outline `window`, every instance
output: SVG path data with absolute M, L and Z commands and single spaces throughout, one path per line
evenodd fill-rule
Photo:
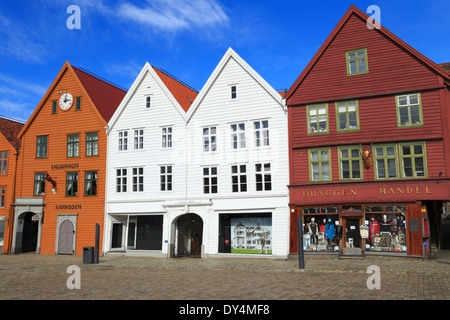
M 345 102 L 336 102 L 337 126 L 337 131 L 340 132 L 359 130 L 358 101 L 347 101 Z
M 119 151 L 124 151 L 128 149 L 128 131 L 119 131 L 118 134 L 118 147 Z
M 339 161 L 340 179 L 343 180 L 358 180 L 362 179 L 362 160 L 359 147 L 339 147 L 338 150 L 339 157 Z
M 218 191 L 218 184 L 217 167 L 204 167 L 203 170 L 203 193 L 206 194 L 213 193 L 217 193 Z
M 254 121 L 255 139 L 255 143 L 256 147 L 265 146 L 269 146 L 269 124 L 268 120 L 263 120 L 261 121 Z
M 268 191 L 272 190 L 271 178 L 271 174 L 270 163 L 266 163 L 262 164 L 255 164 L 255 169 L 256 187 L 256 191 Z
M 173 128 L 171 127 L 163 127 L 162 130 L 162 148 L 172 148 L 172 132 Z
M 240 123 L 238 124 L 231 124 L 231 133 L 232 145 L 232 149 L 245 148 L 246 148 L 245 126 L 245 123 Z
M 79 155 L 79 135 L 77 134 L 73 134 L 75 135 L 68 135 L 67 138 L 67 157 L 78 157 Z
M 367 50 L 365 47 L 364 49 L 360 49 L 348 51 L 346 53 L 347 71 L 347 75 L 349 76 L 368 73 L 369 72 L 368 65 L 367 54 Z
M 81 97 L 77 97 L 75 101 L 76 102 L 75 105 L 75 110 L 81 110 Z
M 8 151 L 3 151 L 5 152 L 0 152 L 0 174 L 7 174 L 7 167 L 8 159 L 7 161 L 8 155 Z
M 144 168 L 142 167 L 134 167 L 136 168 L 132 168 L 132 191 L 135 192 L 143 192 L 144 190 Z
M 172 166 L 170 165 L 166 165 L 168 166 L 160 166 L 160 191 L 171 191 L 172 189 Z
M 213 127 L 207 127 L 203 128 L 203 151 L 206 152 L 213 152 L 217 150 L 217 131 L 215 126 Z
M 318 134 L 329 133 L 328 124 L 328 104 L 321 104 L 319 105 L 313 105 L 307 106 L 307 111 L 308 131 L 308 135 L 313 134 Z
M 230 87 L 231 99 L 237 99 L 237 85 L 231 85 Z
M 57 101 L 52 101 L 52 114 L 56 114 L 57 112 Z
M 92 133 L 86 133 L 86 156 L 97 156 L 98 154 L 98 133 L 96 132 Z
M 91 171 L 89 172 L 85 172 L 85 196 L 93 196 L 97 195 L 97 172 L 95 171 Z
M 146 97 L 146 101 L 145 105 L 146 109 L 150 109 L 152 104 L 152 97 L 153 96 L 149 95 L 147 96 Z
M 127 192 L 127 169 L 125 168 L 121 168 L 123 169 L 116 169 L 116 192 L 119 193 Z
M 36 158 L 46 158 L 47 156 L 47 136 L 37 136 L 36 145 Z
M 420 94 L 416 93 L 415 94 L 403 95 L 396 96 L 397 114 L 398 127 L 404 127 L 419 126 L 423 125 Z
M 247 190 L 247 180 L 246 169 L 246 165 L 233 165 L 232 167 L 231 165 L 232 185 L 232 192 L 246 192 Z
M 34 180 L 34 188 L 33 195 L 38 196 L 44 196 L 45 194 L 45 173 L 35 173 Z
M 135 129 L 134 132 L 134 149 L 136 150 L 143 149 L 144 145 L 144 129 Z
M 310 173 L 310 181 L 331 181 L 331 168 L 330 149 L 328 148 L 326 149 L 316 149 L 308 150 L 309 155 Z
M 377 179 L 392 179 L 398 177 L 397 168 L 397 156 L 396 145 L 387 145 L 383 146 L 374 146 L 374 164 L 375 174 Z
M 401 170 L 402 178 L 420 178 L 427 177 L 426 158 L 425 143 L 415 143 L 401 144 L 399 145 L 400 155 Z
M 5 204 L 5 202 L 6 188 L 4 187 L 0 187 L 0 208 L 4 208 Z
M 78 196 L 78 173 L 76 172 L 70 172 L 66 173 L 66 196 Z

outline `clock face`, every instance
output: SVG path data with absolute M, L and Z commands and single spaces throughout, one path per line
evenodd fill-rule
M 71 94 L 69 93 L 64 93 L 61 97 L 59 101 L 60 108 L 63 110 L 67 110 L 71 107 L 73 100 L 73 98 Z

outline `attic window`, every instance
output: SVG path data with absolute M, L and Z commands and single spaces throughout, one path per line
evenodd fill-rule
M 76 98 L 75 110 L 81 110 L 81 98 L 79 97 Z
M 146 96 L 146 105 L 145 103 L 146 109 L 150 109 L 151 107 L 152 102 L 151 95 L 147 95 L 149 96 Z
M 364 74 L 369 72 L 368 66 L 367 53 L 367 48 L 362 48 L 364 49 L 360 49 L 348 51 L 346 53 L 347 71 L 347 75 L 350 76 L 355 75 Z
M 237 99 L 237 85 L 231 85 L 230 87 L 231 95 L 231 99 Z
M 57 101 L 52 101 L 52 114 L 58 113 L 57 112 Z

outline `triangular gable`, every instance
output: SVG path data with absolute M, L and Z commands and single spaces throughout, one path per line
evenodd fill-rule
M 44 105 L 50 95 L 66 71 L 71 73 L 75 80 L 78 85 L 98 116 L 100 121 L 106 126 L 107 122 L 103 115 L 99 112 L 99 108 L 104 111 L 105 116 L 107 116 L 107 112 L 104 110 L 109 110 L 108 103 L 106 106 L 102 106 L 106 100 L 97 96 L 102 94 L 103 90 L 96 90 L 92 88 L 97 84 L 98 85 L 105 82 L 97 78 L 97 80 L 92 79 L 94 77 L 84 72 L 76 68 L 72 67 L 67 60 L 63 66 L 43 97 L 19 133 L 18 138 L 20 139 L 34 120 Z M 83 84 L 83 81 L 90 89 L 90 95 Z M 92 100 L 91 94 L 94 98 L 95 95 L 95 100 L 99 103 L 99 107 L 95 104 L 93 98 Z M 117 103 L 116 106 L 120 103 L 117 100 L 117 95 L 114 95 L 114 98 Z M 79 75 L 82 77 L 80 81 Z M 124 95 L 126 92 L 122 90 Z M 75 69 L 80 72 L 77 73 Z
M 192 117 L 196 110 L 208 93 L 210 89 L 221 72 L 226 65 L 230 58 L 232 58 L 247 72 L 254 78 L 256 82 L 268 92 L 280 105 L 284 110 L 285 106 L 283 100 L 283 94 L 278 92 L 274 89 L 249 65 L 231 48 L 228 48 L 225 54 L 220 61 L 201 90 L 194 102 L 190 108 L 187 114 L 187 121 Z
M 0 132 L 1 132 L 3 136 L 14 149 L 20 149 L 21 145 L 21 141 L 18 137 L 19 132 L 20 132 L 24 125 L 24 124 L 16 121 L 0 117 Z
M 323 54 L 339 32 L 352 15 L 355 15 L 366 22 L 369 18 L 368 15 L 352 4 L 344 15 L 308 64 L 286 94 L 286 99 L 289 100 Z M 413 48 L 383 26 L 375 30 L 383 35 L 396 44 L 432 71 L 441 76 L 448 82 L 450 82 L 449 74 L 435 63 Z
M 191 88 L 188 87 L 177 80 L 146 62 L 146 63 L 135 80 L 108 123 L 108 132 L 112 129 L 120 116 L 131 99 L 135 94 L 140 85 L 147 73 L 149 73 L 155 80 L 182 117 L 184 119 L 186 119 L 186 110 L 188 110 L 190 106 L 190 102 L 188 98 L 193 99 L 197 96 L 197 92 Z

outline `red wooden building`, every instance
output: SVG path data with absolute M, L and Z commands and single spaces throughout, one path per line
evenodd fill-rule
M 450 198 L 450 77 L 448 72 L 404 42 L 384 27 L 369 28 L 366 14 L 352 5 L 345 14 L 287 93 L 289 124 L 291 234 L 290 239 L 290 253 L 298 253 L 298 238 L 297 221 L 299 216 L 304 226 L 302 241 L 305 250 L 334 251 L 344 254 L 361 254 L 371 252 L 385 252 L 420 256 L 429 254 L 430 244 L 442 248 L 441 208 Z

